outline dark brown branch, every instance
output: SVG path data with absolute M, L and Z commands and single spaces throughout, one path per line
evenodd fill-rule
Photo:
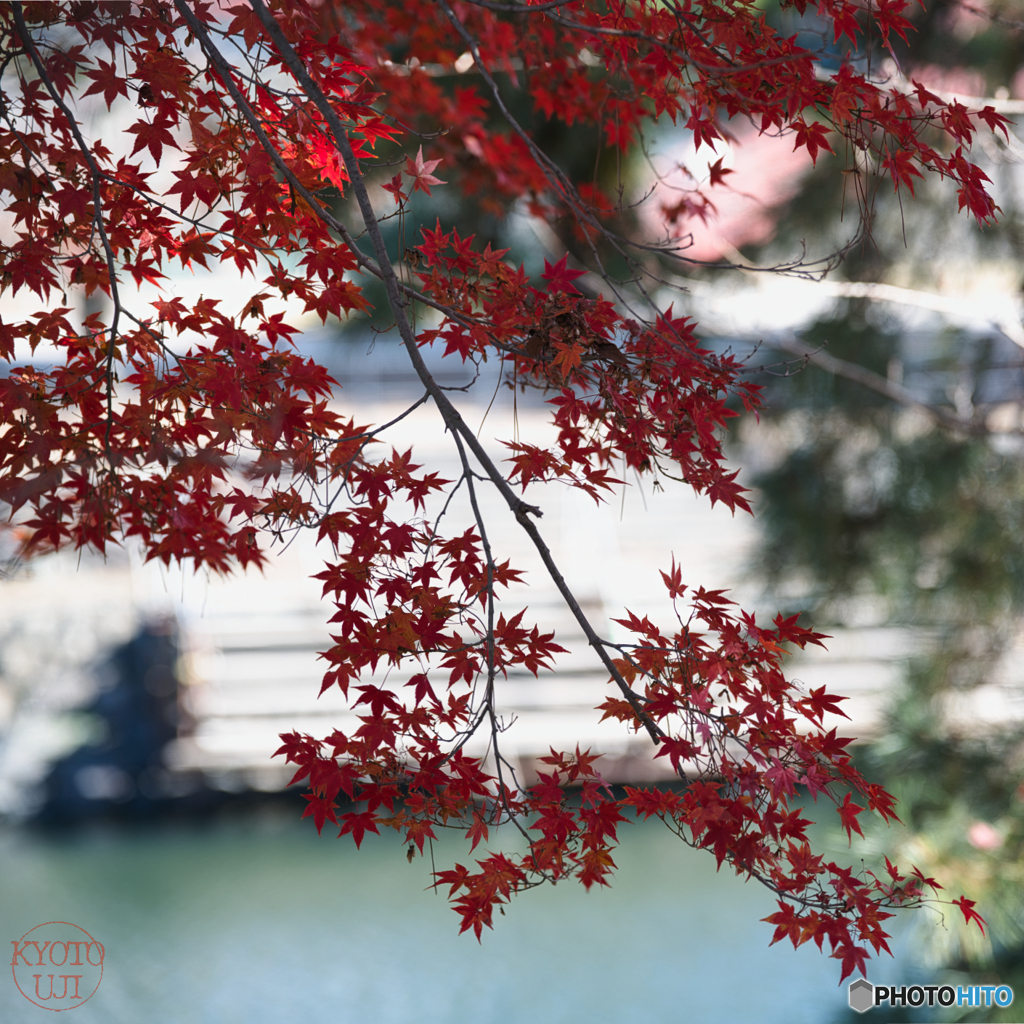
M 620 673 L 558 570 L 548 548 L 529 515 L 540 515 L 540 510 L 519 498 L 442 389 L 437 384 L 424 362 L 406 312 L 407 304 L 379 228 L 359 166 L 348 138 L 346 127 L 321 90 L 313 80 L 278 25 L 261 0 L 251 0 L 253 8 L 282 59 L 291 71 L 299 85 L 320 111 L 329 126 L 351 182 L 375 253 L 389 302 L 396 319 L 396 324 L 410 359 L 424 386 L 431 395 L 448 428 L 460 435 L 538 550 L 552 578 L 588 640 L 655 743 L 659 743 L 664 733 L 646 713 L 640 701 Z M 184 0 L 175 0 L 180 7 Z

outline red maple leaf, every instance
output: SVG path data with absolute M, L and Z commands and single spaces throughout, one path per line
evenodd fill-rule
M 350 833 L 357 847 L 360 847 L 364 837 L 367 832 L 379 834 L 379 830 L 376 823 L 376 816 L 370 811 L 363 812 L 349 812 L 342 815 L 339 837 Z
M 164 144 L 180 150 L 180 148 L 170 130 L 175 124 L 168 118 L 158 116 L 151 122 L 142 119 L 126 129 L 126 133 L 137 135 L 136 141 L 132 151 L 133 155 L 141 149 L 148 148 L 155 161 L 159 164 Z
M 327 820 L 336 823 L 335 810 L 337 806 L 332 799 L 308 793 L 302 796 L 308 803 L 302 817 L 312 816 L 318 833 L 321 833 L 323 826 Z
M 967 924 L 976 923 L 984 936 L 985 932 L 985 920 L 974 908 L 977 902 L 962 896 L 959 898 L 951 901 L 953 905 L 957 906 L 963 914 Z
M 852 839 L 852 831 L 855 831 L 863 837 L 863 833 L 856 817 L 866 809 L 851 802 L 851 794 L 847 793 L 842 804 L 836 808 L 841 818 L 842 826 L 847 832 L 849 837 Z
M 720 157 L 719 159 L 709 166 L 709 185 L 712 187 L 724 183 L 724 180 L 727 175 L 735 173 L 733 169 L 729 168 L 722 168 L 724 157 Z
M 1008 142 L 1008 126 L 1015 123 L 1004 116 L 997 113 L 991 105 L 986 105 L 982 110 L 975 112 L 974 116 L 978 117 L 986 123 L 994 134 L 997 130 L 1001 130 Z
M 557 291 L 575 294 L 580 294 L 572 283 L 576 279 L 585 275 L 587 271 L 578 271 L 567 268 L 567 253 L 557 263 L 552 264 L 546 259 L 542 278 L 549 282 L 549 291 Z
M 415 159 L 407 158 L 406 163 L 406 173 L 414 179 L 413 186 L 413 191 L 422 191 L 431 196 L 429 186 L 448 183 L 436 177 L 432 173 L 442 161 L 438 159 L 424 162 L 422 146 L 420 146 Z
M 828 128 L 816 120 L 808 124 L 802 119 L 793 122 L 790 127 L 794 128 L 796 135 L 796 139 L 794 143 L 794 150 L 800 147 L 805 147 L 812 160 L 812 164 L 816 164 L 817 154 L 822 150 L 830 153 L 834 152 L 827 139 Z
M 866 977 L 865 961 L 868 955 L 865 949 L 850 942 L 844 942 L 832 953 L 833 957 L 841 960 L 842 964 L 840 983 L 856 971 L 860 972 L 862 976 Z
M 392 194 L 396 205 L 402 205 L 402 203 L 407 202 L 409 197 L 402 191 L 401 184 L 401 174 L 396 174 L 389 182 L 381 186 L 386 191 Z
M 119 71 L 114 61 L 108 62 L 96 57 L 97 68 L 85 71 L 86 76 L 93 79 L 93 83 L 82 95 L 87 96 L 101 92 L 109 109 L 118 95 L 128 96 L 127 80 Z

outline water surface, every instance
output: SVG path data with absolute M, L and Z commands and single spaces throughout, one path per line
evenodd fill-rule
M 362 851 L 297 821 L 293 810 L 274 809 L 216 822 L 91 830 L 61 836 L 9 830 L 0 833 L 0 918 L 6 943 L 48 919 L 71 921 L 92 933 L 106 948 L 103 983 L 90 1002 L 73 1011 L 70 1024 L 371 1024 L 629 1024 L 774 1024 L 830 1021 L 844 1008 L 847 986 L 838 987 L 838 963 L 812 948 L 770 947 L 771 927 L 758 921 L 776 908 L 769 892 L 714 869 L 713 858 L 687 850 L 657 822 L 626 827 L 613 888 L 587 893 L 575 883 L 542 888 L 518 897 L 480 942 L 458 933 L 458 920 L 443 898 L 428 892 L 430 859 L 409 862 L 394 836 L 366 838 Z M 5 1024 L 42 1023 L 55 1019 L 20 996 L 8 970 L 0 992 Z M 468 856 L 468 845 L 452 839 L 435 847 L 438 867 Z M 896 967 L 887 963 L 872 979 L 882 982 Z

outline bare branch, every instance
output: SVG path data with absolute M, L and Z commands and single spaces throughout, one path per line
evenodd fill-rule
M 897 403 L 922 413 L 942 427 L 960 434 L 981 435 L 988 432 L 983 422 L 976 420 L 966 420 L 942 409 L 923 403 L 904 387 L 858 365 L 836 357 L 817 349 L 812 349 L 795 339 L 775 339 L 769 343 L 772 347 L 799 357 L 831 374 L 853 381 Z

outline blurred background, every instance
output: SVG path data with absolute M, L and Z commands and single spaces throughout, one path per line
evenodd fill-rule
M 827 649 L 793 659 L 793 677 L 847 696 L 850 721 L 830 721 L 854 737 L 859 768 L 899 797 L 902 826 L 865 825 L 866 838 L 849 849 L 826 808 L 816 838 L 832 855 L 867 868 L 907 861 L 980 904 L 988 936 L 930 909 L 896 919 L 895 959 L 868 963 L 873 983 L 1011 984 L 1024 1002 L 1024 396 L 1022 127 L 975 147 L 1002 210 L 999 226 L 979 231 L 944 181 L 922 181 L 912 202 L 844 151 L 810 163 L 786 142 L 733 122 L 728 141 L 697 153 L 684 130 L 660 123 L 625 165 L 595 150 L 589 137 L 520 110 L 550 155 L 575 177 L 652 198 L 623 217 L 656 233 L 660 207 L 691 237 L 694 260 L 675 308 L 695 317 L 707 347 L 740 355 L 766 394 L 766 409 L 735 423 L 729 451 L 755 495 L 755 518 L 734 518 L 669 484 L 654 492 L 632 484 L 603 507 L 553 486 L 539 496 L 547 536 L 570 584 L 607 636 L 623 608 L 664 620 L 659 573 L 674 555 L 690 584 L 721 588 L 761 614 L 801 612 L 806 626 L 833 635 Z M 108 949 L 102 989 L 76 1018 L 84 1021 L 396 1021 L 414 1015 L 426 1021 L 851 1021 L 836 964 L 813 948 L 769 947 L 771 894 L 730 877 L 650 823 L 624 829 L 614 888 L 589 895 L 566 885 L 521 896 L 481 944 L 459 935 L 444 898 L 430 891 L 430 858 L 408 861 L 400 844 L 370 836 L 361 852 L 298 819 L 303 805 L 273 753 L 282 730 L 326 734 L 350 715 L 334 693 L 317 699 L 327 614 L 312 576 L 322 565 L 312 537 L 298 534 L 279 545 L 266 572 L 222 579 L 147 564 L 130 548 L 106 558 L 70 551 L 24 564 L 0 551 L 0 915 L 10 940 L 47 919 L 71 920 L 92 932 Z M 504 713 L 517 721 L 504 742 L 526 778 L 549 746 L 602 749 L 605 778 L 630 784 L 664 777 L 645 746 L 594 714 L 606 684 L 517 530 L 492 501 L 501 556 L 526 569 L 527 584 L 509 593 L 569 649 L 552 677 L 511 677 L 499 691 Z M 919 32 L 893 52 L 888 73 L 1024 121 L 1024 6 L 981 0 L 973 6 L 928 2 L 912 16 Z M 385 325 L 355 318 L 342 324 L 309 324 L 301 345 L 339 380 L 335 401 L 360 422 L 386 422 L 420 394 Z M 500 213 L 439 187 L 404 220 L 404 245 L 436 217 L 515 253 L 533 274 L 576 242 L 522 207 Z M 459 406 L 488 446 L 509 435 L 545 438 L 543 401 L 502 389 L 499 368 L 446 366 L 432 356 L 444 384 L 473 386 Z M 453 457 L 428 408 L 394 427 L 389 442 L 443 473 Z M 1024 1010 L 1000 1010 L 869 1012 L 877 1020 L 1021 1020 Z M 774 25 L 819 47 L 823 25 L 764 4 Z M 5 982 L 3 1019 L 21 1023 L 40 1013 Z M 714 207 L 695 211 L 691 191 L 720 159 L 726 178 L 704 191 Z M 467 856 L 468 849 L 446 840 L 430 852 L 440 865 Z M 201 286 L 184 273 L 165 286 L 183 294 Z

